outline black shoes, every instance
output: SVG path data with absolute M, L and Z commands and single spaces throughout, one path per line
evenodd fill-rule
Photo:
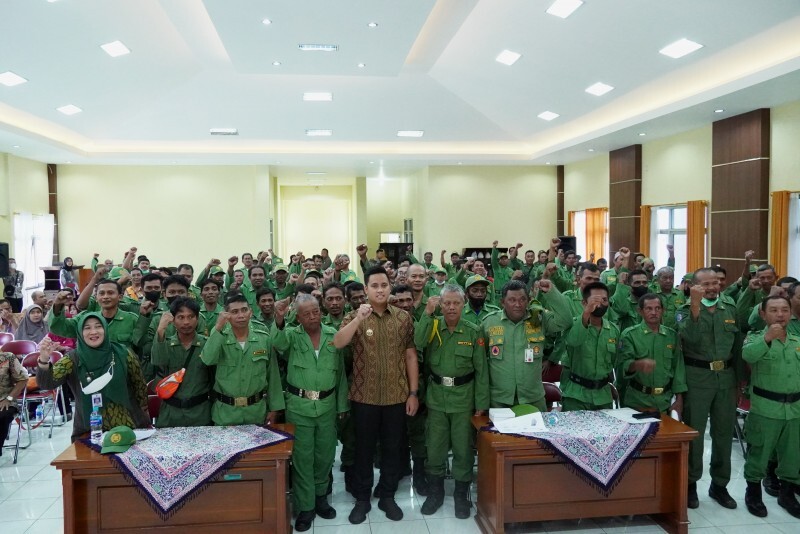
M 315 513 L 312 509 L 312 511 L 308 511 L 300 512 L 295 522 L 295 530 L 299 532 L 303 532 L 309 530 L 312 524 L 315 517 Z
M 416 494 L 422 496 L 427 496 L 428 492 L 428 483 L 424 468 L 425 459 L 419 458 L 414 458 L 413 462 L 412 479 L 412 485 Z
M 766 507 L 763 502 L 762 497 L 761 485 L 757 482 L 749 482 L 748 480 L 745 496 L 745 503 L 748 511 L 753 515 L 759 517 L 766 517 L 768 514 Z
M 785 481 L 781 481 L 778 499 L 778 504 L 786 510 L 791 515 L 796 518 L 800 518 L 800 504 L 795 496 L 793 484 Z
M 776 474 L 777 463 L 773 462 L 769 462 L 767 468 L 767 473 L 762 482 L 764 490 L 767 494 L 773 497 L 777 497 L 780 490 L 780 482 Z
M 737 508 L 737 503 L 730 495 L 725 487 L 717 485 L 712 482 L 709 488 L 709 492 L 708 493 L 711 498 L 716 501 L 722 506 L 729 509 L 733 509 Z
M 397 504 L 393 497 L 384 497 L 379 499 L 378 506 L 380 510 L 384 511 L 387 518 L 393 521 L 398 521 L 402 520 L 403 516 L 403 512 Z
M 421 513 L 424 515 L 429 515 L 433 514 L 443 505 L 444 499 L 444 478 L 440 476 L 428 476 L 428 494 L 426 499 L 421 508 Z
M 455 481 L 454 498 L 455 514 L 456 518 L 463 519 L 469 518 L 470 514 L 471 503 L 468 497 L 470 482 L 465 482 Z
M 315 509 L 315 513 L 319 516 L 324 519 L 332 519 L 336 517 L 336 510 L 329 504 L 327 500 L 327 496 L 316 496 Z
M 360 501 L 359 499 L 356 503 L 349 516 L 349 520 L 351 524 L 358 524 L 362 523 L 366 520 L 367 514 L 371 509 L 371 505 L 369 501 Z
M 696 482 L 689 484 L 688 489 L 687 504 L 688 508 L 693 509 L 697 509 L 699 506 L 699 499 L 697 493 L 697 486 Z

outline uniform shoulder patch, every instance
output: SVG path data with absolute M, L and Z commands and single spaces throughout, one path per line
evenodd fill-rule
M 482 337 L 481 337 L 476 340 L 476 344 L 479 346 L 485 346 L 485 339 Z M 800 350 L 800 348 L 797 349 Z

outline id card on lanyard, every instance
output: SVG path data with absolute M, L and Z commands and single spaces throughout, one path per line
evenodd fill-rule
M 103 405 L 102 398 L 102 394 L 100 393 L 96 393 L 91 395 L 92 407 L 97 407 L 98 409 L 102 407 Z
M 524 354 L 524 359 L 525 363 L 533 363 L 534 359 L 534 353 L 533 348 L 529 347 L 525 349 Z

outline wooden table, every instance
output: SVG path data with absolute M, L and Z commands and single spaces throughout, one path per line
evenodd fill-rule
M 560 458 L 555 457 L 536 440 L 478 431 L 478 493 L 476 522 L 483 533 L 504 533 L 506 523 L 513 523 L 641 514 L 652 514 L 657 522 L 669 532 L 684 534 L 688 532 L 687 502 L 688 478 L 688 443 L 697 436 L 696 430 L 663 415 L 659 431 L 642 452 L 609 496 L 605 497 L 569 470 Z M 478 429 L 489 424 L 488 417 L 473 417 L 473 426 Z
M 82 443 L 75 442 L 51 463 L 62 472 L 64 512 L 64 530 L 65 534 L 113 532 L 117 534 L 167 531 L 201 533 L 233 532 L 237 534 L 270 532 L 291 533 L 290 512 L 287 496 L 288 460 L 292 453 L 293 439 L 247 453 L 223 477 L 209 486 L 165 522 L 160 518 L 137 490 L 104 455 L 95 452 Z M 293 434 L 294 425 L 285 424 L 275 427 Z

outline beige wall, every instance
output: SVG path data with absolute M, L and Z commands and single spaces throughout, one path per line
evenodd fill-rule
M 711 200 L 712 152 L 712 128 L 710 124 L 702 128 L 643 144 L 642 151 L 642 205 L 658 205 L 678 203 L 684 203 L 690 200 Z
M 599 207 L 609 207 L 609 156 L 607 152 L 592 158 L 565 166 L 565 177 L 564 184 L 565 198 L 564 202 L 565 230 L 567 232 L 567 224 L 566 220 L 569 211 L 577 211 Z
M 380 234 L 384 232 L 399 232 L 402 236 L 404 219 L 411 216 L 405 196 L 407 188 L 407 178 L 387 178 L 383 179 L 369 178 L 366 183 L 367 244 L 370 250 L 370 257 L 380 243 Z
M 770 190 L 775 191 L 781 190 L 800 191 L 800 100 L 786 105 L 771 109 L 771 157 Z
M 9 243 L 11 256 L 15 255 L 14 246 L 13 219 L 14 213 L 27 212 L 34 214 L 49 214 L 47 170 L 46 164 L 6 154 L 0 154 L 0 242 Z

